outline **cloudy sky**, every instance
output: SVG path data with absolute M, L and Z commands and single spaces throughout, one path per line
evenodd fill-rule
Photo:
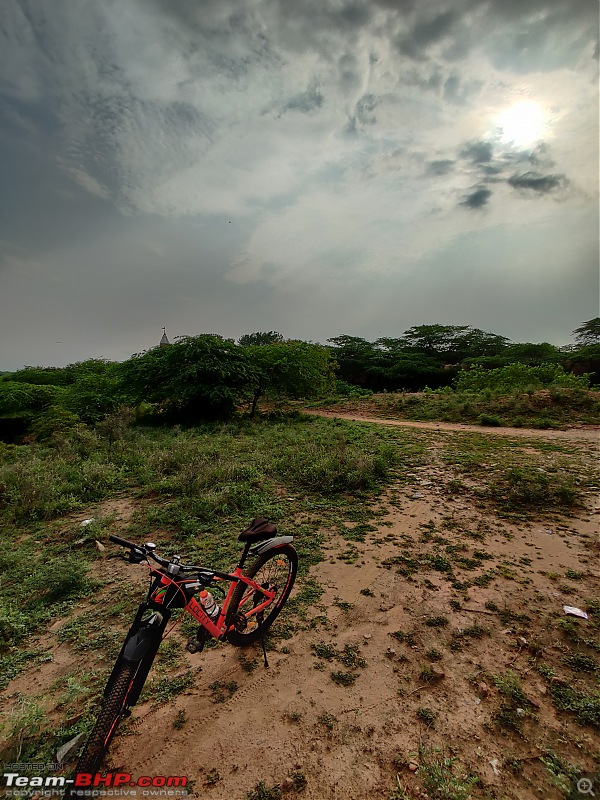
M 102 0 L 3 0 L 0 21 L 0 370 L 28 364 L 62 364 L 91 357 L 121 359 L 157 343 L 164 324 L 170 337 L 208 332 L 234 337 L 257 330 L 278 330 L 286 336 L 321 342 L 342 333 L 366 337 L 395 336 L 416 323 L 470 324 L 521 341 L 568 343 L 572 329 L 598 314 L 598 0 Z

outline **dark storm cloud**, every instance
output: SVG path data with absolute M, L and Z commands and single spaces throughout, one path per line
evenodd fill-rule
M 492 159 L 493 151 L 492 143 L 488 141 L 474 141 L 466 144 L 460 152 L 461 157 L 471 161 L 473 164 L 477 165 L 489 163 Z
M 460 205 L 470 209 L 479 209 L 486 206 L 492 194 L 490 189 L 483 187 L 478 187 L 468 195 L 465 198 L 460 204 Z
M 440 160 L 435 160 L 428 163 L 427 171 L 431 174 L 439 176 L 445 175 L 452 171 L 452 170 L 456 161 L 448 159 L 444 159 Z
M 567 184 L 567 178 L 563 175 L 542 175 L 536 172 L 530 171 L 518 175 L 514 175 L 509 178 L 507 182 L 513 188 L 524 190 L 530 190 L 537 193 L 546 194 L 560 188 L 564 188 Z
M 395 42 L 401 53 L 412 58 L 420 60 L 426 57 L 426 51 L 429 46 L 448 35 L 456 23 L 458 16 L 455 11 L 446 11 L 437 14 L 432 18 L 416 22 L 408 32 L 399 36 Z
M 316 85 L 293 97 L 285 104 L 283 111 L 298 111 L 304 113 L 308 113 L 317 110 L 323 105 L 324 98 Z

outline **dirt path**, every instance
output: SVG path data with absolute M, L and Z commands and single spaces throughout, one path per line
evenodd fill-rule
M 570 428 L 566 430 L 543 430 L 527 428 L 495 427 L 485 427 L 458 423 L 436 422 L 425 422 L 389 419 L 378 417 L 370 417 L 358 414 L 322 410 L 304 409 L 302 413 L 329 418 L 338 418 L 356 421 L 404 427 L 408 427 L 438 431 L 477 433 L 484 435 L 498 435 L 516 437 L 539 438 L 555 440 L 584 441 L 600 443 L 600 426 L 586 426 L 579 428 Z

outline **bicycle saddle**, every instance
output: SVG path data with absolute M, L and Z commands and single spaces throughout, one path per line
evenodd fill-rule
M 238 537 L 238 541 L 243 542 L 250 542 L 250 543 L 262 541 L 270 538 L 276 535 L 277 531 L 276 526 L 265 519 L 260 517 L 253 520 L 249 527 L 242 532 Z

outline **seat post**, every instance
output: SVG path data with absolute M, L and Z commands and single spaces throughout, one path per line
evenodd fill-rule
M 243 566 L 246 560 L 251 544 L 250 542 L 245 542 L 244 549 L 239 561 L 238 566 L 240 569 L 244 567 Z

